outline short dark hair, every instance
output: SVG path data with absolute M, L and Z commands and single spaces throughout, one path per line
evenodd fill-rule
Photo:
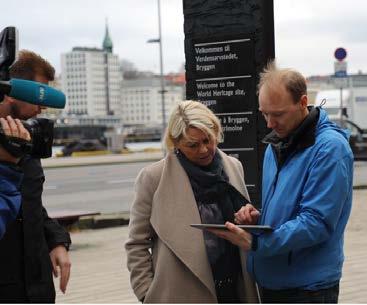
M 279 85 L 279 83 L 284 85 L 285 89 L 289 92 L 294 102 L 295 103 L 299 102 L 302 96 L 307 94 L 307 89 L 306 80 L 303 75 L 299 72 L 295 70 L 291 69 L 278 69 L 274 61 L 270 61 L 262 73 L 260 73 L 260 80 L 258 86 L 258 92 L 262 86 L 271 84 L 274 86 Z
M 51 64 L 46 60 L 39 55 L 31 51 L 25 50 L 19 51 L 18 57 L 14 64 L 10 68 L 9 72 L 10 78 L 18 78 L 23 79 L 30 80 L 34 81 L 36 76 L 37 75 L 41 75 L 49 81 L 53 81 L 55 74 L 55 70 Z

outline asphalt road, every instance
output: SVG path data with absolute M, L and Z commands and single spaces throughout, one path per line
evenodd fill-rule
M 136 176 L 142 168 L 153 162 L 139 162 L 135 163 L 125 163 L 110 165 L 84 166 L 49 169 L 45 169 L 46 181 L 44 188 L 43 202 L 48 211 L 86 211 L 106 213 L 124 212 L 129 211 L 134 195 L 134 191 L 133 187 Z M 354 173 L 354 185 L 367 185 L 367 162 L 356 162 Z
M 105 213 L 122 212 L 128 211 L 134 195 L 134 191 L 133 187 L 136 176 L 142 168 L 152 162 L 140 162 L 138 163 L 130 163 L 109 165 L 87 166 L 73 167 L 50 169 L 45 169 L 46 182 L 44 186 L 43 203 L 48 211 L 59 211 L 63 210 L 88 211 Z

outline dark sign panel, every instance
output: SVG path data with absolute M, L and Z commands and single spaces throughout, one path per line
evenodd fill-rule
M 221 122 L 224 134 L 224 142 L 219 145 L 222 150 L 231 155 L 238 158 L 244 164 L 246 173 L 252 173 L 246 175 L 246 182 L 249 189 L 257 187 L 257 171 L 253 166 L 257 153 L 256 149 L 257 145 L 256 130 L 256 113 L 253 111 L 257 108 L 254 76 L 255 72 L 254 57 L 254 46 L 252 40 L 246 37 L 236 38 L 228 36 L 220 39 L 217 37 L 193 40 L 193 60 L 190 73 L 188 72 L 193 80 L 188 85 L 196 98 L 206 105 L 217 115 Z
M 226 153 L 239 159 L 244 167 L 246 183 L 252 202 L 259 207 L 261 198 L 261 172 L 264 147 L 261 141 L 266 132 L 266 126 L 258 111 L 258 100 L 256 92 L 256 87 L 260 72 L 269 60 L 274 57 L 273 0 L 247 0 L 229 1 L 213 0 L 209 1 L 197 0 L 183 0 L 185 23 L 186 87 L 186 98 L 200 101 L 211 109 L 220 119 L 224 133 L 224 142 L 218 146 Z
M 257 179 L 258 171 L 256 167 L 257 161 L 257 149 L 256 126 L 256 118 L 254 112 L 250 111 L 251 112 L 224 113 L 215 113 L 220 119 L 224 134 L 224 143 L 219 144 L 219 148 L 228 154 L 240 160 L 244 166 L 244 170 L 246 174 L 246 184 L 249 192 L 253 191 L 257 185 L 258 177 Z
M 254 52 L 253 43 L 251 39 L 247 37 L 237 39 L 234 37 L 229 37 L 219 40 L 218 38 L 206 39 L 201 40 L 197 39 L 193 40 L 194 50 L 194 63 L 193 75 L 195 79 L 216 77 L 219 75 L 223 76 L 227 75 L 236 76 L 241 76 L 245 74 L 253 73 L 254 63 Z
M 252 75 L 245 75 L 243 76 L 234 76 L 213 78 L 199 79 L 195 80 L 195 93 L 196 97 L 215 112 L 232 111 L 244 111 L 253 110 L 256 105 L 256 97 L 252 94 L 255 89 L 255 81 Z
M 215 113 L 219 118 L 221 122 L 224 133 L 224 137 L 225 141 L 221 145 L 221 147 L 226 148 L 251 148 L 253 149 L 256 145 L 256 123 L 255 116 L 253 112 L 239 112 L 235 113 Z

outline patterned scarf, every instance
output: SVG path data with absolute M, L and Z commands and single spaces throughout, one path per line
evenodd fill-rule
M 196 165 L 186 158 L 184 154 L 176 149 L 176 154 L 180 163 L 187 173 L 198 207 L 202 223 L 224 224 L 227 220 L 233 222 L 235 212 L 249 201 L 228 182 L 228 177 L 225 172 L 220 154 L 217 150 L 211 164 L 207 166 L 203 167 Z M 204 238 L 209 261 L 212 268 L 214 279 L 233 278 L 239 271 L 239 263 L 238 248 L 225 240 L 218 237 L 211 233 L 204 230 Z

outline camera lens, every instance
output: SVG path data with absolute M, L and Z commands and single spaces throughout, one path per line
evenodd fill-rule
M 47 158 L 52 156 L 53 133 L 54 121 L 43 118 L 36 118 L 30 119 L 22 122 L 24 126 L 29 132 L 31 136 L 31 141 L 33 145 L 33 150 L 32 148 L 31 156 L 38 158 Z

